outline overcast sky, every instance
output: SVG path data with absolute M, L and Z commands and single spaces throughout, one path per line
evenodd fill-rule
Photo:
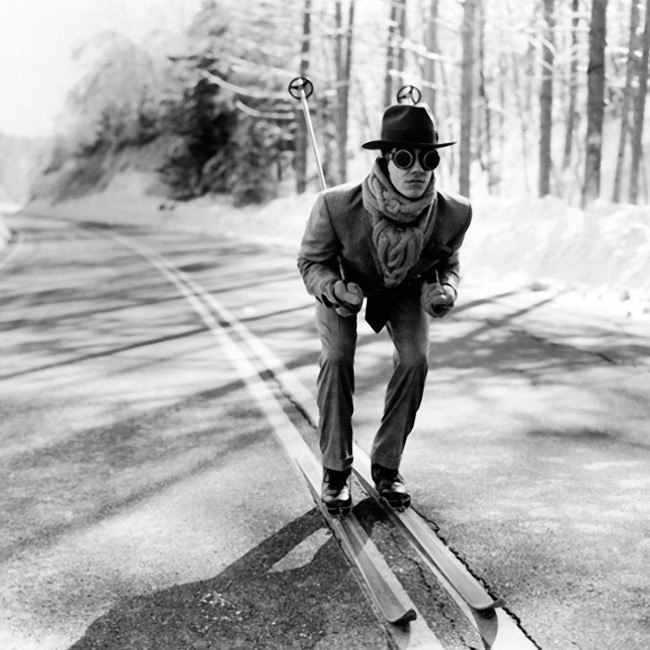
M 45 135 L 52 131 L 55 117 L 61 110 L 64 97 L 79 72 L 70 56 L 74 48 L 95 33 L 107 30 L 116 30 L 138 39 L 152 29 L 165 26 L 177 32 L 191 16 L 201 0 L 0 0 L 0 133 L 16 135 Z

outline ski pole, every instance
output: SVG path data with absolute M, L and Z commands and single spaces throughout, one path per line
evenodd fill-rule
M 314 89 L 311 81 L 305 77 L 296 77 L 290 83 L 288 89 L 290 94 L 293 98 L 301 101 L 302 108 L 313 147 L 320 181 L 323 190 L 327 189 L 326 183 L 314 132 L 308 105 L 307 98 L 312 95 Z
M 305 119 L 312 143 L 320 181 L 322 190 L 326 190 L 327 186 L 319 154 L 308 105 L 307 98 L 312 95 L 314 89 L 313 84 L 307 77 L 296 77 L 289 83 L 288 90 L 290 95 L 295 99 L 300 99 Z M 342 262 L 341 257 L 337 256 L 339 271 L 342 280 L 347 286 L 346 277 Z

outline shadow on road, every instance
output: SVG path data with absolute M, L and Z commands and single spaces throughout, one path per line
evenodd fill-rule
M 206 332 L 209 329 L 206 326 L 175 334 L 153 338 L 96 352 L 92 352 L 60 361 L 33 367 L 11 373 L 0 375 L 0 381 L 11 379 L 30 374 L 70 365 L 74 365 L 81 362 L 104 357 L 108 357 L 123 352 L 135 350 L 149 346 L 190 337 Z
M 6 456 L 0 466 L 7 488 L 16 495 L 28 494 L 17 506 L 9 508 L 3 522 L 9 534 L 0 550 L 0 563 L 25 550 L 49 546 L 65 534 L 83 530 L 203 471 L 212 471 L 226 463 L 232 453 L 251 446 L 268 437 L 269 431 L 254 411 L 251 425 L 244 425 L 251 413 L 245 407 L 231 406 L 213 423 L 214 403 L 231 398 L 246 385 L 241 379 L 207 391 L 193 394 L 171 405 L 148 409 L 146 415 L 133 416 L 105 425 L 82 429 L 70 436 L 46 446 Z M 184 423 L 182 415 L 190 410 L 204 416 L 205 427 Z M 42 503 L 41 494 L 62 494 L 62 504 L 52 501 L 48 510 Z M 137 478 L 123 479 L 134 471 L 138 469 Z M 12 526 L 12 518 L 20 518 L 20 526 Z M 228 426 L 234 421 L 239 426 Z M 78 501 L 76 495 L 84 495 Z
M 371 610 L 362 596 L 333 538 L 329 538 L 302 566 L 283 570 L 273 570 L 274 566 L 300 543 L 319 531 L 323 525 L 320 515 L 313 510 L 286 526 L 211 579 L 180 585 L 142 596 L 121 601 L 106 614 L 90 625 L 83 637 L 72 646 L 75 650 L 89 650 L 99 648 L 177 649 L 186 648 L 310 648 L 317 646 L 331 648 L 379 648 L 389 646 Z

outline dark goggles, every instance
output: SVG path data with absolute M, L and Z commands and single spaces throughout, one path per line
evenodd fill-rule
M 416 150 L 414 149 L 401 148 L 399 149 L 395 148 L 389 152 L 386 156 L 388 160 L 392 160 L 393 164 L 398 168 L 402 170 L 409 170 L 415 163 L 417 150 L 417 158 L 423 170 L 428 171 L 433 171 L 439 165 L 440 159 L 438 152 L 434 149 L 425 150 L 421 149 Z

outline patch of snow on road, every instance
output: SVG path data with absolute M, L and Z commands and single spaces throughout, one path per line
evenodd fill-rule
M 19 204 L 4 202 L 0 202 L 0 250 L 3 249 L 11 238 L 11 233 L 3 220 L 3 216 L 6 215 L 13 214 L 22 208 Z

